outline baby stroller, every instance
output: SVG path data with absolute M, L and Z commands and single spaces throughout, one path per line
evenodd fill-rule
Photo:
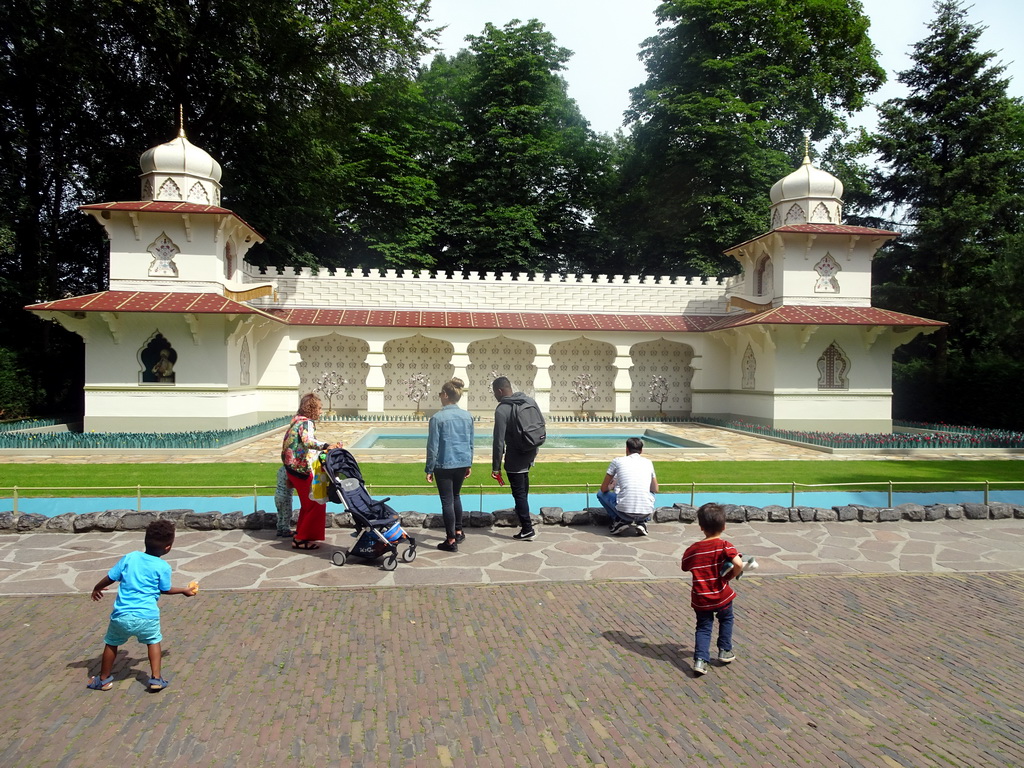
M 333 565 L 344 566 L 349 556 L 353 556 L 368 560 L 383 558 L 382 567 L 388 571 L 396 569 L 399 559 L 409 564 L 417 557 L 416 542 L 402 527 L 399 515 L 386 503 L 390 497 L 375 502 L 366 490 L 358 463 L 348 450 L 337 448 L 325 453 L 322 464 L 329 479 L 327 494 L 330 501 L 343 504 L 352 515 L 356 528 L 353 536 L 358 539 L 348 552 L 342 549 L 335 551 L 332 556 Z M 398 543 L 404 539 L 409 543 L 399 556 Z

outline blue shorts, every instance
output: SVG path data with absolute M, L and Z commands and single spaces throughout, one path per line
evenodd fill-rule
M 149 618 L 128 615 L 115 618 L 111 616 L 104 642 L 108 645 L 118 647 L 124 644 L 133 636 L 137 638 L 139 642 L 148 645 L 160 643 L 162 638 L 159 618 Z

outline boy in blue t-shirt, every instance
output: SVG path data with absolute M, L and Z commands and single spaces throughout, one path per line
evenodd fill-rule
M 160 559 L 172 549 L 175 535 L 174 523 L 168 520 L 158 520 L 150 523 L 145 534 L 145 552 L 136 551 L 126 555 L 97 583 L 92 592 L 92 600 L 102 600 L 104 590 L 115 583 L 120 583 L 104 642 L 100 674 L 90 678 L 87 688 L 94 690 L 110 690 L 113 685 L 112 669 L 119 646 L 134 636 L 147 646 L 151 672 L 148 687 L 151 692 L 158 692 L 169 684 L 161 675 L 161 646 L 160 613 L 157 604 L 160 594 L 183 594 L 190 597 L 197 593 L 199 585 L 193 582 L 186 587 L 171 588 L 171 566 Z

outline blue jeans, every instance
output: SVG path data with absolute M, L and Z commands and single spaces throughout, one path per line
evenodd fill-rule
M 525 531 L 533 530 L 528 501 L 529 483 L 529 471 L 518 473 L 506 473 L 514 502 L 515 511 L 519 520 L 521 528 Z
M 647 522 L 651 516 L 639 517 L 634 517 L 624 514 L 617 510 L 617 494 L 612 491 L 598 491 L 596 495 L 597 499 L 609 514 L 613 523 L 618 522 L 623 522 L 629 524 L 639 522 Z
M 733 601 L 728 605 L 716 611 L 696 611 L 696 623 L 694 660 L 710 661 L 710 645 L 714 621 L 717 616 L 719 624 L 719 629 L 717 646 L 720 651 L 732 651 L 732 635 L 734 623 Z
M 444 523 L 448 540 L 455 540 L 456 531 L 461 531 L 463 527 L 463 510 L 460 493 L 466 474 L 467 467 L 451 469 L 436 469 L 433 474 L 438 493 L 440 498 Z

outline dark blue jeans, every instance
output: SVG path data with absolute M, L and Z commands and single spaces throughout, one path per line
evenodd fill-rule
M 456 531 L 463 529 L 463 510 L 460 493 L 466 474 L 467 467 L 451 469 L 437 469 L 434 473 L 434 479 L 440 498 L 444 523 L 448 540 L 455 540 Z
M 529 471 L 518 473 L 506 473 L 514 502 L 515 511 L 519 520 L 521 528 L 526 531 L 530 531 L 533 527 L 530 515 L 528 498 L 529 488 Z
M 597 499 L 608 513 L 613 523 L 620 521 L 629 524 L 640 522 L 646 522 L 650 520 L 650 515 L 632 516 L 623 513 L 617 510 L 617 494 L 613 491 L 598 491 L 596 495 Z
M 710 645 L 714 621 L 717 616 L 719 624 L 719 629 L 717 646 L 720 651 L 732 651 L 732 635 L 734 623 L 733 601 L 728 605 L 716 611 L 696 611 L 696 623 L 694 660 L 710 661 Z

